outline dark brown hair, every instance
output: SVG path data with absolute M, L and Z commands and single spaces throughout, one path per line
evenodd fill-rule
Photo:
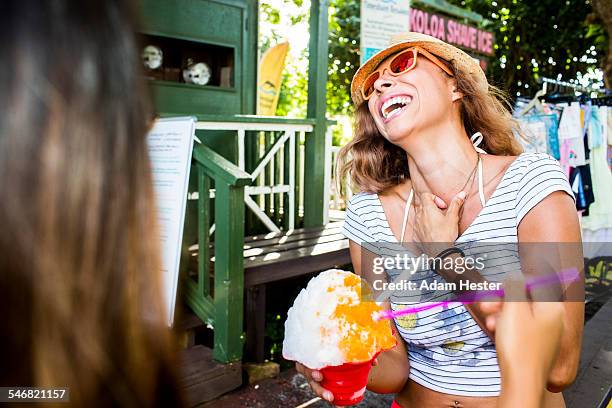
M 135 8 L 126 0 L 85 1 L 73 0 L 42 1 L 4 0 L 0 5 L 0 107 L 0 308 L 4 317 L 0 332 L 0 386 L 35 386 L 70 387 L 70 401 L 77 406 L 153 406 L 179 403 L 170 334 L 165 325 L 160 287 L 160 262 L 155 208 L 145 135 L 151 116 L 140 69 L 140 60 L 134 32 Z
M 356 108 L 354 122 L 354 137 L 338 153 L 338 181 L 350 176 L 351 186 L 356 190 L 380 193 L 391 187 L 401 183 L 403 179 L 409 177 L 406 151 L 391 143 L 380 134 L 371 115 L 366 101 Z M 461 117 L 465 130 L 469 135 L 480 131 L 483 135 L 482 148 L 489 153 L 497 155 L 518 155 L 522 150 L 512 132 L 519 132 L 518 123 L 511 117 L 509 101 L 505 93 L 493 86 L 489 86 L 488 92 L 482 89 L 471 76 L 456 69 L 453 65 L 449 64 L 457 83 L 457 90 L 463 93 L 460 110 Z

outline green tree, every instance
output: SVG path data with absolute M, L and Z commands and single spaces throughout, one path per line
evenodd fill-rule
M 350 85 L 352 77 L 359 66 L 360 30 L 360 1 L 330 0 L 329 37 L 329 62 L 327 92 L 327 111 L 330 116 L 351 114 L 352 110 L 352 104 L 350 96 Z
M 482 15 L 489 21 L 485 28 L 494 32 L 496 40 L 495 55 L 489 62 L 489 74 L 497 85 L 515 95 L 531 95 L 535 93 L 534 88 L 539 88 L 538 78 L 546 77 L 568 81 L 578 81 L 585 86 L 597 81 L 595 73 L 606 54 L 607 42 L 605 34 L 600 25 L 589 21 L 588 17 L 593 11 L 588 0 L 547 0 L 529 1 L 507 0 L 448 0 L 451 3 L 476 12 Z
M 604 73 L 605 84 L 608 89 L 612 88 L 612 2 L 609 0 L 591 0 L 592 2 L 594 13 L 588 17 L 590 22 L 588 38 L 595 37 L 600 49 L 605 49 L 607 46 L 607 51 L 601 59 L 600 66 Z
M 285 63 L 285 69 L 283 70 L 281 87 L 276 114 L 282 116 L 302 117 L 306 116 L 307 98 L 307 87 L 308 77 L 306 68 L 308 64 L 308 56 L 307 41 L 299 41 L 301 38 L 295 38 L 297 32 L 299 36 L 308 38 L 308 22 L 310 2 L 301 0 L 268 0 L 259 4 L 259 52 L 261 56 L 269 48 L 283 41 L 289 41 L 290 47 Z

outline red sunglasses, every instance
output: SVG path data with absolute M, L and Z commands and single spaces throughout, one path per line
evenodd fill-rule
M 425 50 L 419 47 L 411 47 L 395 55 L 390 61 L 388 71 L 393 76 L 398 76 L 411 70 L 416 66 L 417 56 L 419 53 L 432 62 L 450 76 L 454 76 L 451 70 L 437 57 Z M 374 83 L 380 76 L 380 69 L 377 69 L 366 78 L 361 89 L 362 96 L 364 101 L 369 99 L 374 92 Z

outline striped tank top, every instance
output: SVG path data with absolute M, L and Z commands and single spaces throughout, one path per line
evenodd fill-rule
M 500 391 L 500 374 L 494 344 L 475 321 L 461 302 L 450 302 L 445 305 L 396 318 L 394 323 L 407 346 L 410 367 L 409 378 L 421 385 L 438 392 L 464 396 L 498 396 Z M 487 264 L 481 273 L 489 281 L 504 281 L 512 271 L 520 271 L 520 262 L 516 247 L 518 226 L 524 216 L 548 195 L 556 191 L 563 191 L 575 198 L 566 177 L 557 161 L 549 155 L 541 153 L 523 153 L 509 166 L 495 190 L 473 222 L 456 240 L 455 245 L 461 248 L 467 256 L 484 256 Z M 347 204 L 347 210 L 342 232 L 347 238 L 375 253 L 396 248 L 400 245 L 392 232 L 377 194 L 361 192 L 353 196 Z M 435 293 L 421 293 L 418 299 L 409 293 L 393 292 L 390 298 L 391 309 L 395 310 L 424 303 L 447 299 L 450 293 L 436 290 Z M 444 281 L 433 270 L 423 270 L 413 275 L 410 280 Z M 387 279 L 391 281 L 403 271 L 386 269 Z M 509 244 L 507 248 L 500 249 L 500 243 Z

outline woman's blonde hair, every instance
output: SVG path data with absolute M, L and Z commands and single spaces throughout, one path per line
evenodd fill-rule
M 366 102 L 356 108 L 354 123 L 354 138 L 339 151 L 337 166 L 340 185 L 346 185 L 340 181 L 349 176 L 353 190 L 380 193 L 402 182 L 402 180 L 409 177 L 406 152 L 383 137 L 378 130 Z M 458 91 L 462 93 L 460 113 L 467 134 L 481 132 L 483 136 L 481 147 L 490 154 L 499 155 L 516 155 L 522 153 L 522 149 L 513 132 L 519 132 L 518 123 L 511 116 L 509 98 L 504 92 L 490 84 L 488 91 L 484 91 L 469 74 L 459 71 L 452 64 L 448 64 L 454 74 Z

